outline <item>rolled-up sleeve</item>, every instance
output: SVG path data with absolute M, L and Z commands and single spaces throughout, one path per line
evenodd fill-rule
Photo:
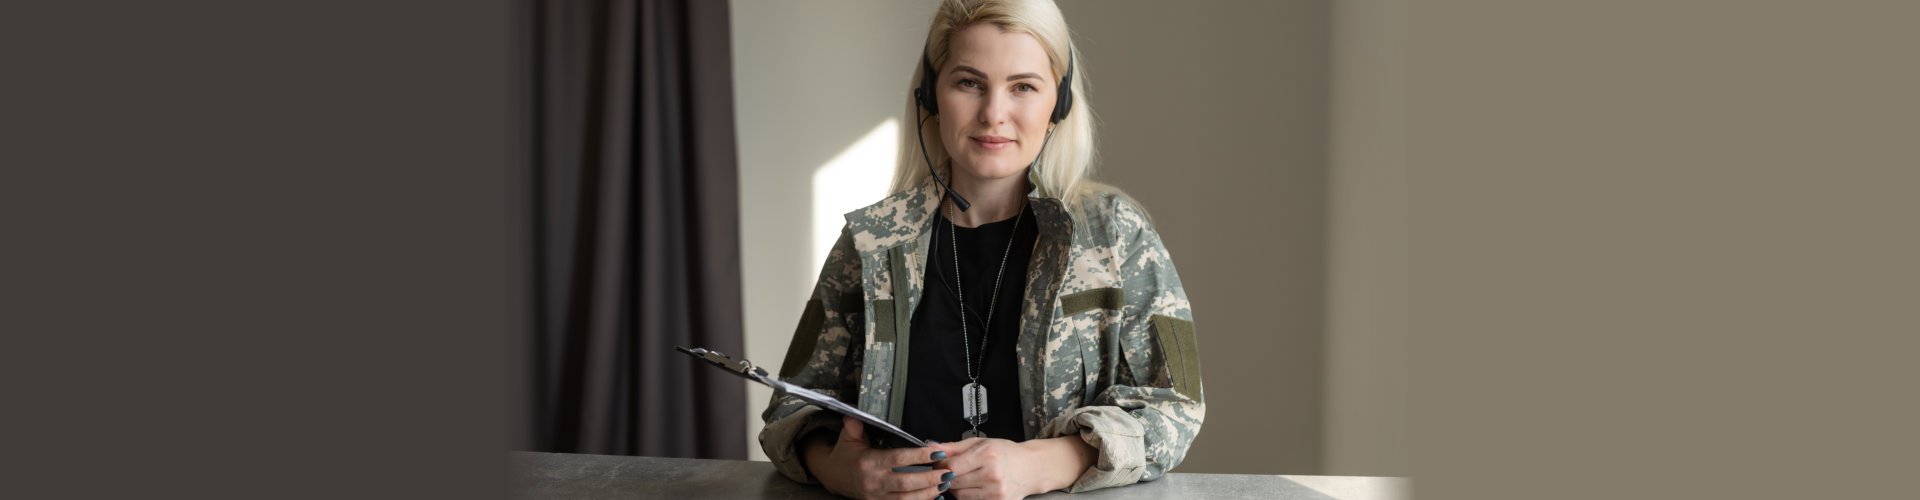
M 1167 251 L 1143 214 L 1123 200 L 1115 203 L 1116 218 L 1126 230 L 1120 244 L 1125 258 L 1120 269 L 1126 291 L 1123 320 L 1117 337 L 1124 359 L 1108 361 L 1120 364 L 1114 382 L 1101 390 L 1090 404 L 1070 410 L 1048 422 L 1041 432 L 1042 438 L 1077 435 L 1098 451 L 1096 461 L 1068 490 L 1078 492 L 1156 480 L 1179 464 L 1202 427 L 1205 409 L 1191 309 Z
M 848 231 L 843 228 L 841 237 L 829 253 L 811 297 L 807 303 L 779 372 L 779 379 L 849 402 L 857 389 L 857 377 L 863 357 L 861 323 L 856 317 L 864 308 L 860 285 L 860 264 Z M 802 483 L 817 484 L 817 479 L 805 468 L 799 444 L 804 437 L 816 430 L 831 429 L 837 432 L 841 425 L 841 416 L 785 394 L 775 394 L 761 417 L 766 425 L 758 436 L 761 447 L 777 470 L 789 478 Z

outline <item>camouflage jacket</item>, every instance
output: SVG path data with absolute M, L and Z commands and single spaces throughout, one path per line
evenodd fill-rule
M 1077 435 L 1098 450 L 1096 462 L 1069 489 L 1075 492 L 1156 480 L 1181 462 L 1204 419 L 1204 401 L 1190 307 L 1170 257 L 1143 213 L 1122 195 L 1091 192 L 1072 208 L 1056 198 L 1028 197 L 1040 231 L 1029 269 L 1016 352 L 1025 434 L 1030 439 Z M 922 296 L 924 261 L 941 188 L 930 182 L 845 215 L 848 222 L 827 258 L 780 369 L 779 378 L 834 397 L 895 423 L 899 422 L 906 384 L 910 317 Z M 813 429 L 839 429 L 840 417 L 794 398 L 776 395 L 763 415 L 766 425 L 759 437 L 763 449 L 781 473 L 801 483 L 817 482 L 802 465 L 796 443 Z

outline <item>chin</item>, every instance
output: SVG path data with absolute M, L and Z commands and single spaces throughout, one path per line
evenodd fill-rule
M 999 179 L 1016 176 L 1024 176 L 1029 163 L 1019 162 L 1012 159 L 991 158 L 979 159 L 964 159 L 956 158 L 954 163 L 957 169 L 965 172 L 970 176 L 982 179 Z

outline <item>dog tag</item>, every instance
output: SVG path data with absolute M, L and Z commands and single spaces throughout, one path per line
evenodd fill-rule
M 962 386 L 963 406 L 963 417 L 971 424 L 976 426 L 986 422 L 988 409 L 985 388 L 976 383 L 970 383 Z

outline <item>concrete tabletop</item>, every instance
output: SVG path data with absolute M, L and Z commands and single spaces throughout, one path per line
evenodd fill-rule
M 796 483 L 778 474 L 768 462 L 518 452 L 509 453 L 516 499 L 660 498 L 689 499 L 737 499 L 760 498 L 793 499 L 826 499 L 839 498 L 818 486 Z M 1211 474 L 1175 472 L 1158 481 L 1077 494 L 1057 492 L 1028 498 L 1045 499 L 1139 499 L 1196 498 L 1308 500 L 1401 500 L 1408 497 L 1409 479 L 1384 477 Z

